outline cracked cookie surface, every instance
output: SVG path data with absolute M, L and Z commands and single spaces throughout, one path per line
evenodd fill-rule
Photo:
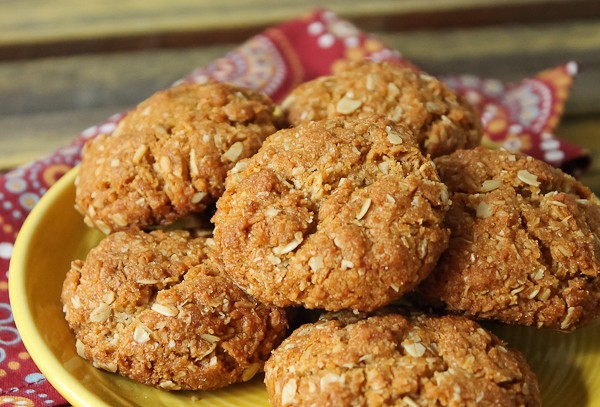
M 355 117 L 367 114 L 376 114 L 383 115 L 393 122 L 407 126 L 416 136 L 422 152 L 433 157 L 448 154 L 458 149 L 475 147 L 480 143 L 482 136 L 482 128 L 479 117 L 474 108 L 439 80 L 431 76 L 388 62 L 377 63 L 365 60 L 358 62 L 349 62 L 341 65 L 332 76 L 321 77 L 300 85 L 290 93 L 282 105 L 288 121 L 293 125 L 309 121 L 335 117 Z
M 96 367 L 123 375 L 145 384 L 168 390 L 207 390 L 223 387 L 232 383 L 249 380 L 261 370 L 272 349 L 279 344 L 287 330 L 287 318 L 284 310 L 261 304 L 232 284 L 205 258 L 206 238 L 193 238 L 186 232 L 154 232 L 128 231 L 111 234 L 89 253 L 85 261 L 74 261 L 64 283 L 61 297 L 68 324 L 75 333 L 77 353 Z
M 435 160 L 441 178 L 450 188 L 452 205 L 445 220 L 451 231 L 449 248 L 442 256 L 435 270 L 419 288 L 433 303 L 440 299 L 450 311 L 463 312 L 470 317 L 565 330 L 572 330 L 589 323 L 600 314 L 600 207 L 596 198 L 590 190 L 572 177 L 547 164 L 521 154 L 479 148 L 457 152 Z
M 99 136 L 85 144 L 76 185 L 76 208 L 85 216 L 84 220 L 89 226 L 96 227 L 105 233 L 134 227 L 141 228 L 159 224 L 168 224 L 191 213 L 202 211 L 222 194 L 227 171 L 239 160 L 254 154 L 267 136 L 275 131 L 274 106 L 268 97 L 253 91 L 219 83 L 184 84 L 156 93 L 140 104 L 120 122 L 113 134 Z
M 214 221 L 215 259 L 223 264 L 224 271 L 242 288 L 263 302 L 281 306 L 300 305 L 309 308 L 372 310 L 387 304 L 415 287 L 431 270 L 447 243 L 448 231 L 441 225 L 448 203 L 446 187 L 440 182 L 432 162 L 420 153 L 413 136 L 405 127 L 397 127 L 381 117 L 372 116 L 359 119 L 332 119 L 305 124 L 278 132 L 269 137 L 255 156 L 237 164 L 228 178 L 225 192 L 218 202 Z
M 295 331 L 274 351 L 265 366 L 265 381 L 271 403 L 274 407 L 293 406 L 376 406 L 388 405 L 409 406 L 479 406 L 483 405 L 522 406 L 541 406 L 537 379 L 522 354 L 507 347 L 503 342 L 471 320 L 458 316 L 439 317 L 422 315 L 405 316 L 380 310 L 371 315 L 342 312 L 335 315 L 326 315 L 318 322 L 302 326 Z

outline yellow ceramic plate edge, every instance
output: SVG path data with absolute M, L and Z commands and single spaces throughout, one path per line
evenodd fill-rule
M 23 243 L 42 221 L 46 213 L 64 191 L 65 186 L 74 182 L 78 168 L 74 168 L 67 173 L 54 185 L 48 191 L 35 206 L 25 221 L 18 235 L 14 246 L 9 269 L 9 297 L 15 323 L 25 346 L 28 352 L 44 376 L 67 401 L 74 405 L 81 406 L 110 406 L 90 392 L 72 376 L 64 372 L 64 367 L 54 355 L 46 352 L 47 346 L 33 319 L 27 317 L 31 312 L 30 299 L 17 293 L 26 292 L 26 276 L 18 272 L 25 269 L 26 262 L 32 248 L 27 246 Z
M 75 406 L 156 406 L 187 405 L 212 407 L 269 406 L 266 389 L 259 376 L 249 382 L 232 385 L 226 388 L 207 392 L 166 392 L 93 367 L 90 363 L 83 360 L 75 353 L 74 338 L 70 335 L 63 348 L 61 333 L 71 334 L 60 308 L 60 288 L 57 295 L 57 284 L 62 286 L 62 280 L 53 280 L 67 272 L 69 262 L 76 258 L 84 258 L 88 251 L 100 241 L 104 234 L 85 226 L 80 215 L 73 208 L 77 167 L 58 182 L 42 197 L 26 220 L 15 243 L 9 275 L 9 293 L 12 303 L 14 319 L 23 341 L 32 359 L 46 378 L 67 401 Z M 73 246 L 67 244 L 67 253 L 61 251 L 66 232 L 67 243 L 76 241 Z M 49 296 L 41 295 L 39 290 L 47 290 Z M 43 278 L 47 274 L 53 279 L 48 282 Z M 57 258 L 64 264 L 57 269 Z M 60 319 L 61 326 L 53 325 Z M 71 223 L 76 216 L 77 222 Z M 62 216 L 66 211 L 70 214 Z
M 48 223 L 49 215 L 56 214 L 67 202 L 73 212 L 72 203 L 73 186 L 77 169 L 73 169 L 54 185 L 41 199 L 26 220 L 16 241 L 10 266 L 9 283 L 9 293 L 16 325 L 33 360 L 52 385 L 72 404 L 78 406 L 109 406 L 98 394 L 89 389 L 74 376 L 67 371 L 56 355 L 48 351 L 47 343 L 39 327 L 39 315 L 35 318 L 30 317 L 35 314 L 34 306 L 38 303 L 38 299 L 27 295 L 28 284 L 32 281 L 32 275 L 27 273 L 32 257 L 38 255 L 41 249 L 31 242 L 37 232 Z M 600 348 L 597 341 L 600 336 L 600 320 L 591 326 L 577 331 L 571 334 L 564 334 L 553 332 L 540 332 L 533 335 L 530 327 L 500 327 L 494 331 L 505 339 L 517 339 L 532 356 L 531 362 L 536 365 L 547 390 L 552 390 L 549 405 L 563 405 L 566 400 L 574 401 L 576 399 L 588 406 L 600 406 L 600 391 L 597 387 L 600 383 Z M 235 406 L 253 400 L 244 387 L 238 387 L 203 395 L 204 402 L 212 406 Z M 576 387 L 564 389 L 566 383 L 576 383 Z M 161 405 L 172 405 L 173 399 L 170 399 Z M 565 335 L 572 336 L 571 341 L 564 341 Z M 588 392 L 582 395 L 577 391 Z M 578 374 L 582 377 L 572 377 Z

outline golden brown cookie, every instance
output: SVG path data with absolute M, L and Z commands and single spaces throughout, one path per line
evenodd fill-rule
M 432 162 L 421 154 L 411 133 L 403 127 L 397 127 L 381 117 L 372 116 L 359 119 L 333 119 L 305 124 L 278 132 L 269 137 L 256 155 L 238 164 L 231 172 L 214 217 L 215 258 L 223 264 L 225 272 L 242 288 L 263 302 L 280 306 L 299 305 L 309 308 L 373 310 L 388 303 L 414 288 L 430 272 L 447 243 L 448 231 L 441 226 L 448 203 L 446 187 L 439 180 Z
M 600 208 L 597 200 L 590 190 L 572 177 L 543 162 L 521 154 L 477 148 L 458 152 L 435 160 L 441 178 L 451 190 L 452 205 L 445 222 L 452 231 L 449 249 L 441 258 L 436 269 L 419 289 L 431 300 L 441 299 L 450 311 L 462 312 L 471 317 L 566 330 L 571 330 L 589 323 L 600 314 Z
M 89 253 L 85 262 L 78 260 L 74 261 L 63 285 L 62 298 L 67 321 L 76 335 L 76 352 L 99 368 L 123 375 L 145 384 L 168 390 L 189 389 L 213 389 L 250 379 L 261 370 L 272 349 L 278 345 L 286 332 L 287 319 L 284 311 L 274 307 L 262 305 L 229 282 L 205 257 L 205 238 L 191 238 L 187 232 L 154 232 L 126 231 L 109 235 Z
M 422 152 L 434 157 L 448 154 L 458 149 L 475 147 L 481 142 L 482 128 L 479 116 L 473 107 L 436 78 L 415 71 L 390 62 L 377 63 L 366 61 L 344 63 L 332 76 L 321 77 L 298 86 L 282 104 L 286 116 L 291 124 L 296 125 L 303 122 L 334 117 L 354 117 L 372 113 L 384 115 L 393 122 L 405 125 L 416 135 Z
M 185 84 L 154 94 L 125 117 L 111 136 L 102 135 L 90 141 L 85 145 L 76 186 L 76 208 L 84 215 L 87 224 L 98 228 L 105 233 L 135 227 L 143 228 L 157 224 L 166 224 L 192 213 L 201 211 L 222 194 L 226 172 L 239 160 L 254 154 L 267 136 L 275 131 L 274 106 L 268 97 L 253 91 L 219 83 Z
M 405 316 L 387 312 L 379 312 L 374 315 L 354 315 L 348 311 L 337 315 L 329 316 L 313 324 L 304 325 L 296 330 L 274 351 L 265 366 L 265 381 L 271 403 L 274 407 L 295 406 L 489 406 L 541 406 L 537 378 L 518 351 L 507 348 L 506 344 L 474 322 L 459 316 L 440 317 L 420 315 Z

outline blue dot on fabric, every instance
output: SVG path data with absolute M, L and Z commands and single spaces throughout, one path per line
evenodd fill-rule
M 31 373 L 25 377 L 25 381 L 30 384 L 38 383 L 46 380 L 44 376 L 40 373 Z

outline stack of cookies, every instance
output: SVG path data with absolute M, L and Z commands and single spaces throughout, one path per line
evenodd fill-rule
M 339 66 L 336 74 L 299 85 L 279 107 L 254 91 L 225 84 L 181 85 L 150 97 L 127 116 L 112 135 L 99 137 L 86 144 L 77 182 L 76 206 L 87 223 L 108 235 L 84 260 L 74 261 L 65 281 L 62 297 L 67 321 L 77 336 L 77 353 L 99 367 L 163 389 L 213 389 L 248 380 L 263 369 L 272 406 L 488 405 L 540 405 L 538 381 L 523 357 L 473 320 L 489 320 L 569 331 L 590 323 L 600 314 L 600 207 L 592 192 L 567 174 L 522 154 L 479 147 L 482 134 L 478 113 L 437 79 L 393 64 L 363 61 Z M 306 323 L 306 313 L 319 315 Z

